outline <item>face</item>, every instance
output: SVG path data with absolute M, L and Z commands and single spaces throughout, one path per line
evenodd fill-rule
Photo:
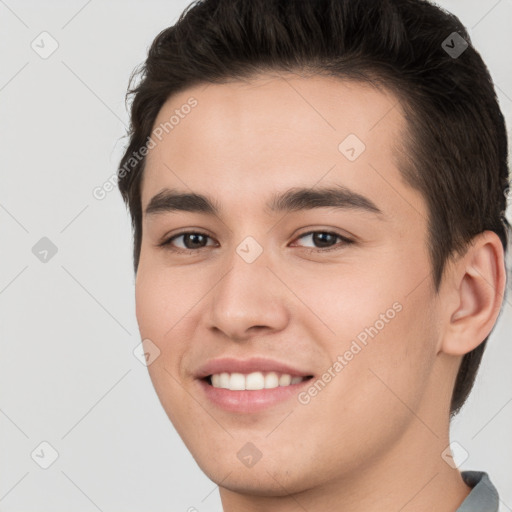
M 426 429 L 411 415 L 431 414 L 432 403 L 441 398 L 442 379 L 434 379 L 439 334 L 436 330 L 437 309 L 426 242 L 427 208 L 421 195 L 401 181 L 396 156 L 406 122 L 395 96 L 363 84 L 322 77 L 283 75 L 263 75 L 250 81 L 192 87 L 168 99 L 158 116 L 142 182 L 143 238 L 136 283 L 136 312 L 141 335 L 161 352 L 148 367 L 154 387 L 166 412 L 199 466 L 212 480 L 233 491 L 278 495 L 331 483 L 371 467 L 406 438 L 418 444 Z

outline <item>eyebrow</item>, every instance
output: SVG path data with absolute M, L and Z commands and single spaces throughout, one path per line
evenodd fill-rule
M 292 212 L 322 208 L 334 208 L 344 210 L 359 210 L 369 212 L 380 216 L 384 214 L 371 199 L 340 185 L 336 187 L 316 188 L 293 188 L 283 193 L 274 194 L 266 204 L 264 209 L 268 213 Z M 183 211 L 217 216 L 221 216 L 221 206 L 213 199 L 206 195 L 195 193 L 182 192 L 166 188 L 151 198 L 144 212 L 146 216 L 179 211 Z

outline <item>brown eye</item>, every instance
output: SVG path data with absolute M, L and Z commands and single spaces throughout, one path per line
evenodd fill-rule
M 173 236 L 161 244 L 163 246 L 169 246 L 170 250 L 183 251 L 194 251 L 206 247 L 206 242 L 210 237 L 204 233 L 196 232 L 185 232 Z M 176 246 L 174 241 L 182 239 L 181 246 Z
M 300 236 L 298 239 L 309 238 L 315 245 L 315 247 L 309 250 L 313 252 L 325 252 L 331 250 L 341 249 L 341 246 L 346 245 L 353 244 L 354 242 L 348 238 L 334 232 L 320 231 L 311 231 Z M 341 242 L 335 243 L 338 238 Z

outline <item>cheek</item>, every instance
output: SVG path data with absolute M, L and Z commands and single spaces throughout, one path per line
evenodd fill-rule
M 140 333 L 141 339 L 150 339 L 160 350 L 159 356 L 147 367 L 154 389 L 164 409 L 170 420 L 179 430 L 183 430 L 182 422 L 190 416 L 190 401 L 180 382 L 181 378 L 180 371 L 181 362 L 187 346 L 187 337 L 183 331 L 186 321 L 185 316 L 194 302 L 186 297 L 186 289 L 174 276 L 170 278 L 162 268 L 140 265 L 136 280 L 135 297 L 136 315 Z
M 145 262 L 141 260 L 135 284 L 135 299 L 136 315 L 142 337 L 154 338 L 162 343 L 179 329 L 181 321 L 199 300 L 201 291 L 197 285 L 190 283 L 190 273 L 167 269 L 150 262 Z
M 435 357 L 432 343 L 427 332 L 415 331 L 412 327 L 422 322 L 422 309 L 418 310 L 414 301 L 403 301 L 403 309 L 376 334 L 367 336 L 366 345 L 350 335 L 338 345 L 330 347 L 330 359 L 335 362 L 339 356 L 345 356 L 343 369 L 337 373 L 333 367 L 336 377 L 305 406 L 317 416 L 323 418 L 322 424 L 317 427 L 323 433 L 316 438 L 342 441 L 350 438 L 353 442 L 345 446 L 345 461 L 370 460 L 398 440 L 415 420 L 414 412 L 420 411 Z M 313 450 L 334 466 L 341 464 L 332 453 L 331 444 L 317 440 Z M 366 329 L 371 327 L 375 320 L 370 314 L 360 320 Z M 353 332 L 367 332 L 356 328 L 354 323 Z
M 410 409 L 418 410 L 429 382 L 429 376 L 436 361 L 436 333 L 435 320 L 430 310 L 424 303 L 429 300 L 428 291 L 417 290 L 417 296 L 400 297 L 396 309 L 390 308 L 393 297 L 389 295 L 389 300 L 381 302 L 381 306 L 374 309 L 372 314 L 358 319 L 360 323 L 351 322 L 352 334 L 343 341 L 342 351 L 338 349 L 335 354 L 347 354 L 351 359 L 342 371 L 343 377 L 340 389 L 349 399 L 347 403 L 351 409 L 350 414 L 361 418 L 386 417 L 405 420 L 410 417 Z
M 159 355 L 148 367 L 148 371 L 153 382 L 155 389 L 161 400 L 165 399 L 164 392 L 171 397 L 176 395 L 178 390 L 174 388 L 176 384 L 172 376 L 179 378 L 179 368 L 186 346 L 187 336 L 183 334 L 184 319 L 193 302 L 187 299 L 181 285 L 174 279 L 170 280 L 162 269 L 140 266 L 137 276 L 135 288 L 135 298 L 136 316 L 142 341 L 148 339 L 158 347 Z
M 350 417 L 368 418 L 377 417 L 379 410 L 385 417 L 411 415 L 405 404 L 414 410 L 418 408 L 429 381 L 429 376 L 436 361 L 437 321 L 433 302 L 435 298 L 428 278 L 418 285 L 424 275 L 406 262 L 401 263 L 397 258 L 386 261 L 382 258 L 380 267 L 374 267 L 329 283 L 329 294 L 337 299 L 325 302 L 325 309 L 318 314 L 328 318 L 336 335 L 325 337 L 323 342 L 332 363 L 342 356 L 342 367 L 331 390 L 344 400 L 339 402 L 342 412 Z

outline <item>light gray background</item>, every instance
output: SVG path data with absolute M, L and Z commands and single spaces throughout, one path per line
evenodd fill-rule
M 144 60 L 148 46 L 160 30 L 174 23 L 189 1 L 30 1 L 0 0 L 0 151 L 1 157 L 0 222 L 1 229 L 0 258 L 1 357 L 0 362 L 0 511 L 185 511 L 193 506 L 200 512 L 221 510 L 217 487 L 200 471 L 161 408 L 145 368 L 132 353 L 140 340 L 134 312 L 134 285 L 129 218 L 117 189 L 100 202 L 91 192 L 114 174 L 121 155 L 128 117 L 123 100 L 132 68 Z M 512 510 L 511 443 L 512 407 L 512 300 L 509 296 L 485 355 L 475 388 L 462 413 L 453 422 L 452 437 L 470 453 L 460 469 L 487 470 L 501 494 L 503 512 Z M 473 42 L 490 68 L 510 133 L 512 110 L 511 36 L 512 1 L 453 0 L 440 2 L 468 27 Z M 44 60 L 30 46 L 46 30 L 60 47 Z M 42 237 L 48 237 L 57 247 L 58 253 L 43 264 L 31 250 Z M 39 446 L 44 440 L 52 445 L 60 456 L 46 471 L 30 458 L 34 449 L 42 461 L 50 451 Z

